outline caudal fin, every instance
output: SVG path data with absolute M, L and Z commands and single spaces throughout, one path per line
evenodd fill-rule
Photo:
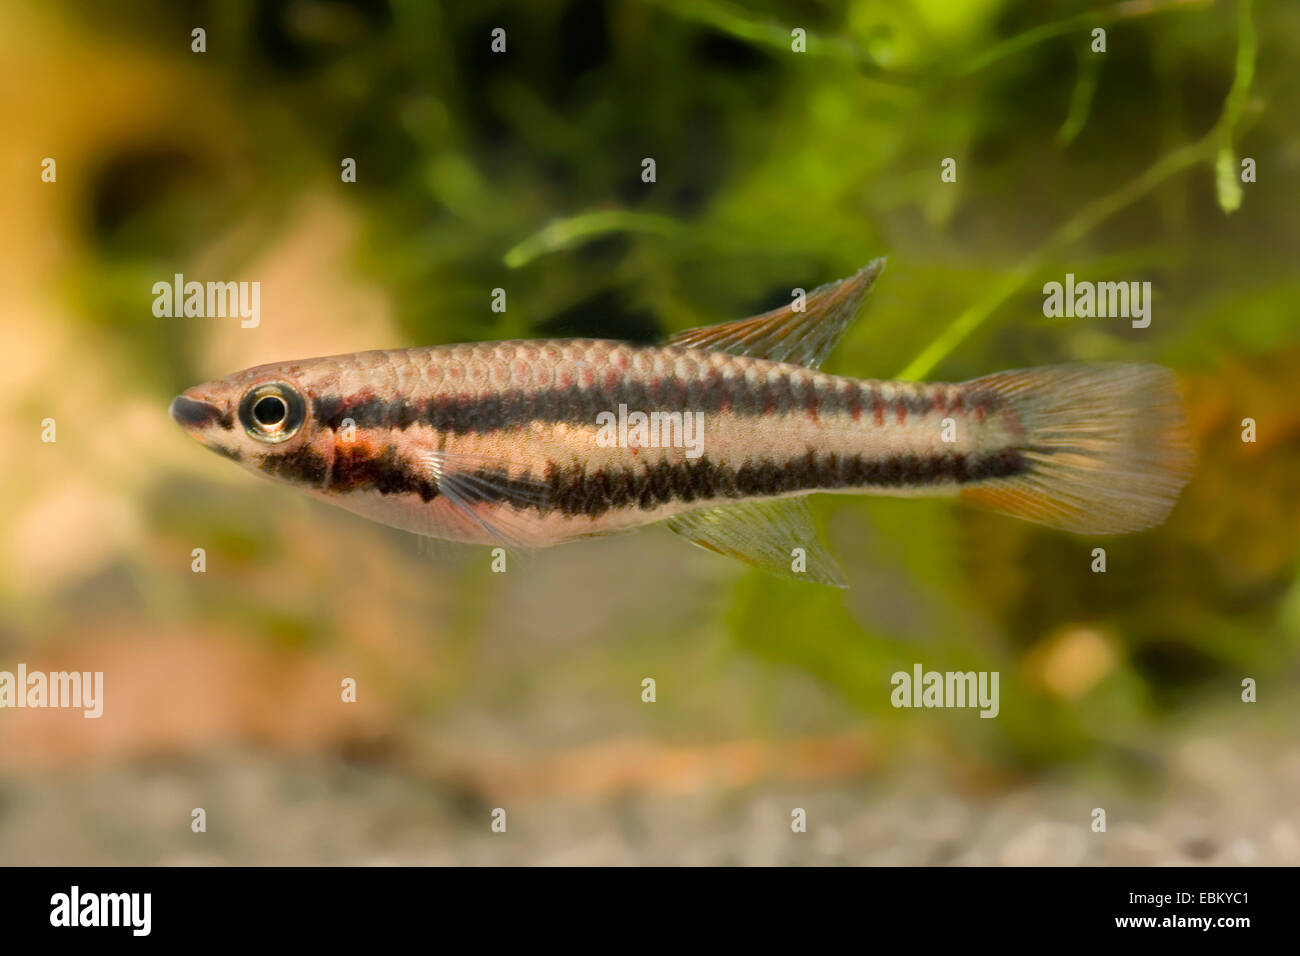
M 1188 427 L 1175 378 L 1168 369 L 1146 363 L 1049 367 L 997 373 L 968 383 L 974 390 L 987 389 L 1000 398 L 1010 413 L 1007 424 L 1016 437 L 1017 449 L 1030 469 L 1015 476 L 994 479 L 964 489 L 962 495 L 1018 517 L 1076 533 L 1107 534 L 1130 532 L 1158 525 L 1166 518 L 1190 474 L 1193 459 Z

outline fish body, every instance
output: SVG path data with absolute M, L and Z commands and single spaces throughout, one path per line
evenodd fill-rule
M 818 370 L 883 266 L 879 260 L 852 277 L 811 292 L 804 310 L 782 309 L 746 320 L 680 334 L 662 346 L 589 339 L 516 341 L 377 351 L 263 365 L 187 391 L 173 403 L 172 416 L 203 443 L 248 468 L 382 523 L 430 536 L 464 542 L 538 547 L 660 523 L 702 545 L 780 573 L 840 584 L 833 562 L 818 550 L 804 502 L 811 493 L 966 494 L 1025 517 L 1075 531 L 1123 532 L 1162 521 L 1183 483 L 1190 460 L 1177 389 L 1169 372 L 1151 365 L 1071 366 L 1003 373 L 956 384 L 877 381 L 827 374 Z M 794 548 L 815 551 L 811 564 L 791 572 Z

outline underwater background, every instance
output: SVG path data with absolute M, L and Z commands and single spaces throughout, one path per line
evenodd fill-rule
M 104 716 L 87 721 L 78 710 L 0 709 L 0 864 L 1300 863 L 1300 268 L 1300 4 L 1286 2 L 925 0 L 759 3 L 704 0 L 430 3 L 413 0 L 16 3 L 0 6 L 0 243 L 0 448 L 0 669 L 104 671 Z M 655 530 L 536 552 L 494 574 L 486 549 L 429 554 L 417 540 L 255 478 L 197 447 L 166 415 L 182 388 L 258 363 L 374 348 L 569 334 L 643 341 L 773 308 L 882 254 L 890 263 L 826 370 L 863 377 L 958 381 L 1004 369 L 1072 361 L 1154 361 L 1177 371 L 1198 446 L 1196 472 L 1169 520 L 1153 532 L 1099 540 L 1062 534 L 946 500 L 818 496 L 813 512 L 851 587 L 845 592 L 770 577 Z M 890 675 L 924 668 L 1000 673 L 1000 711 L 894 709 Z M 1043 283 L 1079 278 L 1152 283 L 1152 322 L 1043 316 Z M 261 283 L 261 320 L 155 317 L 152 285 L 174 276 Z

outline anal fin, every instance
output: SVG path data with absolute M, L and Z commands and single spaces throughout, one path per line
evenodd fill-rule
M 773 574 L 842 588 L 847 587 L 834 560 L 821 545 L 814 531 L 806 497 L 736 503 L 687 513 L 667 519 L 665 523 L 670 530 L 701 547 L 745 562 Z M 802 559 L 795 549 L 802 549 Z

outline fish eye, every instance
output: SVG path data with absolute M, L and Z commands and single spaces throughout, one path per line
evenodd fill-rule
M 266 443 L 278 443 L 288 439 L 298 432 L 305 419 L 305 402 L 297 390 L 283 382 L 271 382 L 258 385 L 248 391 L 240 402 L 239 417 L 245 430 L 251 437 Z
M 253 418 L 256 423 L 265 428 L 278 427 L 287 416 L 287 405 L 279 396 L 269 395 L 258 400 L 253 407 Z

